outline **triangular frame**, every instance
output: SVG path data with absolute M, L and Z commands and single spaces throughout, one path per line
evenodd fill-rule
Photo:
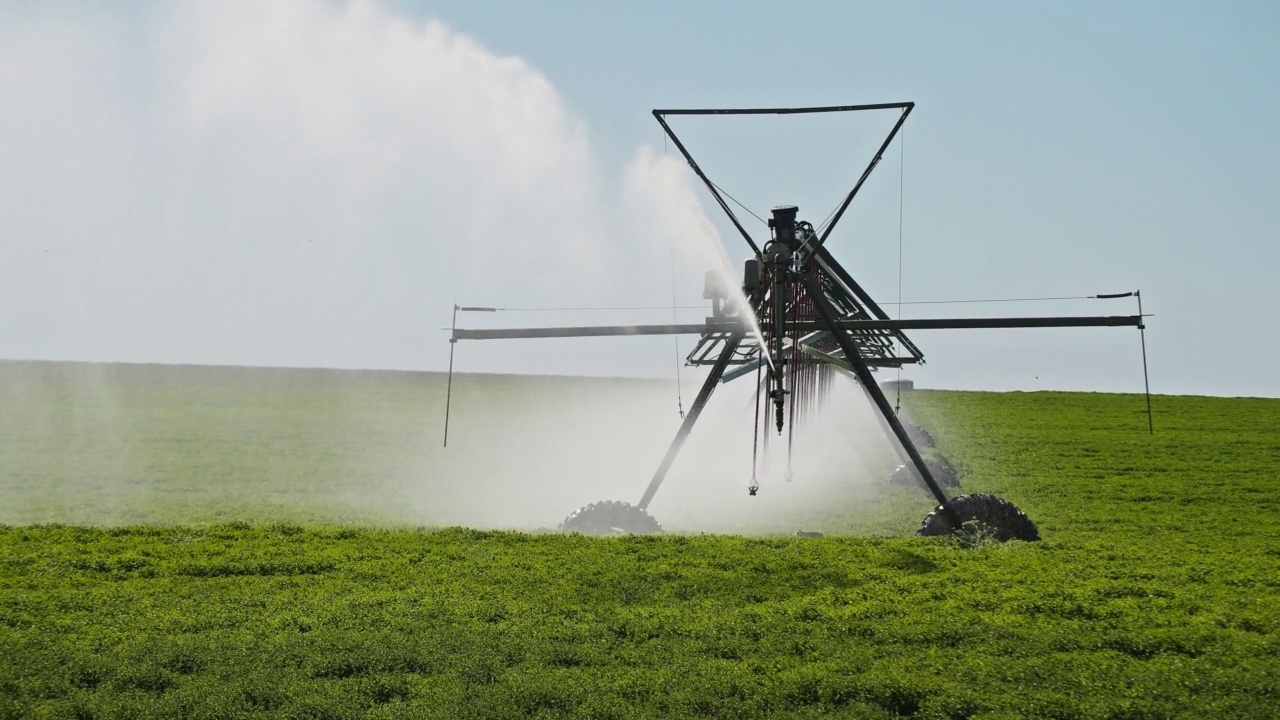
M 822 248 L 830 234 L 878 164 L 914 107 L 914 102 L 782 108 L 653 109 L 653 115 L 694 172 L 704 184 L 726 215 L 757 257 L 761 257 L 761 248 L 726 201 L 723 195 L 699 165 L 666 120 L 666 116 L 715 115 L 779 115 L 871 111 L 896 109 L 900 111 L 899 117 L 855 184 L 838 207 L 817 240 L 817 246 Z

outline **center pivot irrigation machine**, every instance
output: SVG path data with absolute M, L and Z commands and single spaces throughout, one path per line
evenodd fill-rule
M 567 516 L 562 529 L 593 534 L 660 532 L 662 526 L 646 511 L 718 384 L 753 373 L 757 379 L 757 416 L 762 398 L 772 408 L 772 423 L 780 433 L 789 424 L 790 438 L 825 398 L 834 372 L 851 373 L 873 402 L 887 429 L 938 504 L 922 522 L 917 535 L 941 535 L 978 527 L 998 539 L 1038 540 L 1035 524 L 1010 502 L 989 494 L 947 496 L 894 407 L 873 377 L 874 370 L 923 363 L 923 354 L 903 331 L 922 329 L 1046 328 L 1117 326 L 1144 328 L 1140 303 L 1137 315 L 939 319 L 891 319 L 826 248 L 826 241 L 891 144 L 914 107 L 914 102 L 819 107 L 730 109 L 654 109 L 655 118 L 754 254 L 745 263 L 740 294 L 716 281 L 708 272 L 704 297 L 711 301 L 711 316 L 699 324 L 641 325 L 491 329 L 457 328 L 457 311 L 492 311 L 496 308 L 455 306 L 451 342 L 470 340 L 691 334 L 700 336 L 685 364 L 712 368 L 637 505 L 615 501 L 592 503 Z M 898 119 L 842 202 L 819 228 L 799 218 L 796 205 L 782 205 L 771 209 L 769 240 L 759 245 L 726 201 L 724 192 L 707 176 L 668 124 L 668 116 L 711 115 L 784 115 L 897 110 Z M 747 491 L 754 496 L 759 487 L 753 471 Z M 1128 297 L 1137 292 L 1091 297 Z M 453 361 L 451 344 L 450 393 Z

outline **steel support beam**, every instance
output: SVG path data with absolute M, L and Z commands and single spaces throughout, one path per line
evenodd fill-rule
M 703 109 L 656 109 L 652 112 L 656 115 L 749 115 L 772 114 L 779 115 L 876 110 L 897 109 L 903 109 L 914 107 L 914 102 L 898 102 L 896 103 L 883 103 L 854 105 L 781 108 L 735 108 Z
M 738 346 L 743 341 L 744 333 L 738 332 L 730 337 L 707 377 L 700 391 L 685 417 L 677 433 L 637 506 L 645 511 L 665 478 L 676 457 L 682 448 L 697 420 L 733 356 Z
M 959 527 L 960 522 L 946 495 L 933 477 L 922 457 L 902 425 L 893 408 L 875 380 L 870 369 L 847 334 L 839 332 L 833 332 L 834 337 L 840 346 L 863 388 L 871 397 L 890 429 L 905 451 L 930 491 L 935 497 L 955 527 Z M 799 273 L 799 279 L 805 286 L 819 313 L 832 330 L 838 327 L 833 308 L 815 281 L 804 273 Z
M 688 334 L 701 334 L 717 332 L 741 332 L 743 327 L 736 324 L 727 324 L 714 326 L 703 324 L 663 324 L 661 325 L 629 325 L 607 326 L 509 328 L 489 329 L 457 329 L 454 335 L 458 340 L 524 339 L 617 336 L 677 335 Z
M 864 331 L 1033 328 L 1141 326 L 1142 315 L 1122 316 L 967 318 L 834 320 L 830 322 L 798 322 L 788 325 L 788 329 L 803 333 L 825 330 Z M 478 329 L 456 328 L 453 332 L 453 340 L 478 340 L 626 336 L 734 333 L 741 333 L 748 330 L 746 326 L 734 323 L 680 324 Z M 835 332 L 839 337 L 845 333 Z
M 837 320 L 832 323 L 835 328 L 849 331 L 873 330 L 990 329 L 1023 328 L 1102 327 L 1131 326 L 1136 327 L 1141 324 L 1142 315 L 1126 316 L 1072 316 L 1038 317 L 971 318 L 895 319 L 873 320 Z M 832 327 L 824 324 L 823 329 Z

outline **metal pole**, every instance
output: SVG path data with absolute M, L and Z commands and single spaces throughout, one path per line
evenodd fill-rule
M 458 339 L 460 339 L 456 325 L 457 312 L 496 312 L 500 309 L 494 307 L 460 306 L 455 304 L 453 310 L 453 317 L 451 325 L 450 348 L 450 354 L 446 400 L 446 411 L 444 427 L 444 447 L 447 447 L 448 430 L 450 411 L 453 363 L 454 355 L 454 348 Z
M 447 444 L 449 423 L 451 400 L 451 392 L 454 352 L 457 340 L 456 335 L 456 318 L 460 306 L 455 304 L 453 308 L 453 312 L 451 328 L 449 364 L 447 385 L 446 404 L 446 409 L 444 427 L 443 447 L 447 448 Z
M 1143 361 L 1144 383 L 1149 424 L 1149 432 L 1152 436 L 1154 433 L 1147 361 L 1147 356 L 1145 346 L 1145 322 L 1141 319 L 1143 315 L 1140 290 L 1134 293 L 1138 303 L 1139 317 L 1139 323 L 1137 327 L 1140 331 Z
M 885 103 L 833 106 L 823 106 L 780 108 L 733 108 L 681 109 L 656 109 L 652 111 L 656 115 L 748 115 L 771 114 L 779 115 L 881 110 L 892 109 L 903 109 L 914 106 L 914 102 L 898 102 L 894 103 Z
M 886 397 L 876 382 L 869 367 L 847 335 L 838 329 L 832 308 L 817 283 L 804 273 L 800 273 L 800 279 L 814 303 L 816 308 L 844 353 L 858 379 L 877 407 L 892 433 L 897 439 L 953 526 L 958 528 L 962 523 L 946 495 L 937 483 Z
M 687 413 L 674 439 L 637 506 L 642 510 L 646 510 L 657 491 L 691 431 L 693 426 L 718 383 L 720 378 L 744 337 L 744 333 L 739 332 L 730 336 L 726 341 L 725 346 L 709 374 L 693 404 Z

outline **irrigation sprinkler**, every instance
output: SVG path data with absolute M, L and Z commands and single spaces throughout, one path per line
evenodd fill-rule
M 788 455 L 795 435 L 822 404 L 837 372 L 852 376 L 869 396 L 886 430 L 937 504 L 920 525 L 917 535 L 935 535 L 972 531 L 1000 539 L 1038 540 L 1036 526 L 1012 502 L 987 494 L 948 496 L 932 464 L 917 449 L 918 430 L 906 426 L 874 377 L 874 371 L 924 363 L 924 353 L 905 335 L 906 330 L 955 329 L 1123 327 L 1144 328 L 1141 310 L 1138 315 L 1102 316 L 892 319 L 828 250 L 826 242 L 913 110 L 914 102 L 791 108 L 703 109 L 656 109 L 652 114 L 753 253 L 744 263 L 740 288 L 726 287 L 708 272 L 703 296 L 711 302 L 711 314 L 703 323 L 679 324 L 479 329 L 457 328 L 456 311 L 481 308 L 456 307 L 450 341 L 695 334 L 699 337 L 685 364 L 711 368 L 666 452 L 636 504 L 614 501 L 592 503 L 568 515 L 561 528 L 591 534 L 658 532 L 662 528 L 647 511 L 717 386 L 744 376 L 756 375 L 757 419 L 754 432 L 760 433 L 760 408 L 779 434 L 787 427 Z M 748 230 L 670 126 L 668 116 L 709 115 L 779 115 L 864 112 L 897 111 L 897 120 L 851 189 L 819 228 L 801 218 L 797 205 L 776 205 L 768 221 L 769 237 L 760 243 Z M 754 475 L 747 491 L 754 496 L 758 487 Z

